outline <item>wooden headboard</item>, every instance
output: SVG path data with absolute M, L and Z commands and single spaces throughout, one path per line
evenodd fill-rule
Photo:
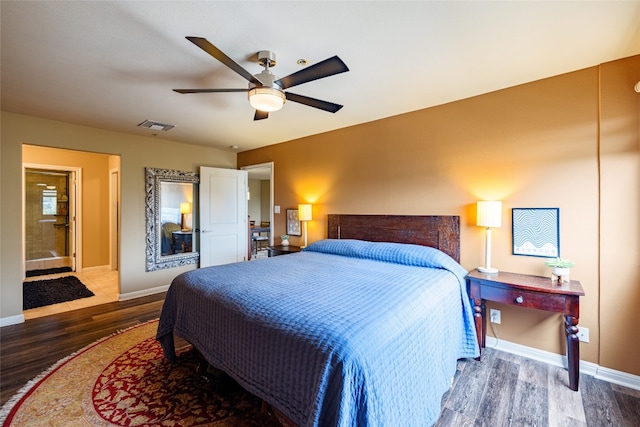
M 370 241 L 408 243 L 434 247 L 449 255 L 456 261 L 460 263 L 460 221 L 459 216 L 420 216 L 398 215 L 356 215 L 328 214 L 328 239 L 356 239 Z

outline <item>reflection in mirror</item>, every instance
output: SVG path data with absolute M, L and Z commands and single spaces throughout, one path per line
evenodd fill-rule
M 192 238 L 193 229 L 192 224 L 193 184 L 180 182 L 160 182 L 160 226 L 159 230 L 160 234 L 159 238 L 161 242 L 161 255 L 163 256 L 191 252 L 193 251 Z
M 147 241 L 146 264 L 146 271 L 151 271 L 190 264 L 198 262 L 199 256 L 196 248 L 197 242 L 194 235 L 194 231 L 196 222 L 194 214 L 197 210 L 194 187 L 199 181 L 198 173 L 192 172 L 186 172 L 162 169 L 145 168 L 146 184 L 146 237 Z

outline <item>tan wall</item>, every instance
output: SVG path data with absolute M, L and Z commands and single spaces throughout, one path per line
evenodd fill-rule
M 82 228 L 81 232 L 82 240 L 82 268 L 97 266 L 109 265 L 109 201 L 108 197 L 109 185 L 109 155 L 26 145 L 23 145 L 22 158 L 24 163 L 30 163 L 74 167 L 82 169 Z
M 22 315 L 22 281 L 24 277 L 22 255 L 21 214 L 22 192 L 20 183 L 22 179 L 22 145 L 26 144 L 116 155 L 121 156 L 121 214 L 120 293 L 129 296 L 147 293 L 155 288 L 167 285 L 177 274 L 195 267 L 188 266 L 145 273 L 145 193 L 144 168 L 149 167 L 195 171 L 202 165 L 226 168 L 236 168 L 236 153 L 229 152 L 159 139 L 106 131 L 10 113 L 2 112 L 0 176 L 2 203 L 0 209 L 0 319 Z
M 624 128 L 622 138 L 633 142 L 621 156 L 627 168 L 614 176 L 600 178 L 598 152 L 601 136 L 599 130 L 599 74 L 624 72 L 639 78 L 638 56 L 609 66 L 587 69 L 440 106 L 238 154 L 238 166 L 274 161 L 274 203 L 281 206 L 281 214 L 274 217 L 275 236 L 285 232 L 285 210 L 303 202 L 313 203 L 314 220 L 308 224 L 309 242 L 326 237 L 326 214 L 332 213 L 405 214 L 452 214 L 461 216 L 461 264 L 469 270 L 484 263 L 484 229 L 475 226 L 475 201 L 483 199 L 503 200 L 503 226 L 493 232 L 493 265 L 505 271 L 549 275 L 542 258 L 511 255 L 511 209 L 515 207 L 560 207 L 561 255 L 576 262 L 571 278 L 580 280 L 587 294 L 581 300 L 580 325 L 590 328 L 590 344 L 581 343 L 581 359 L 640 375 L 640 342 L 627 340 L 624 326 L 638 325 L 638 316 L 630 308 L 621 313 L 614 306 L 627 297 L 637 305 L 640 271 L 637 267 L 639 247 L 637 213 L 639 196 L 637 97 L 632 88 L 635 81 L 619 83 L 615 93 L 603 88 L 611 97 L 610 104 L 619 105 L 619 91 L 624 91 L 625 107 L 615 112 L 636 124 Z M 501 339 L 564 355 L 564 338 L 560 314 L 493 304 L 502 310 L 502 324 L 496 327 Z M 610 219 L 599 214 L 600 200 L 618 193 L 626 202 L 607 209 L 616 217 L 607 224 L 615 233 L 599 233 L 599 222 Z M 604 250 L 623 247 L 607 240 L 614 236 L 624 240 L 627 262 L 620 270 L 603 270 L 616 256 Z M 617 74 L 602 79 L 603 83 L 620 78 Z M 612 287 L 618 290 L 601 299 Z M 617 127 L 608 133 L 622 131 Z M 629 203 L 633 209 L 624 212 Z

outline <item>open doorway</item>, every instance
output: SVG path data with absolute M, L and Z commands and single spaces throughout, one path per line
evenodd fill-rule
M 60 166 L 25 164 L 24 173 L 25 250 L 25 273 L 27 277 L 35 275 L 41 271 L 54 272 L 67 272 L 76 271 L 76 195 L 76 176 L 80 173 L 77 168 Z
M 75 294 L 61 302 L 50 302 L 24 305 L 24 318 L 29 319 L 115 301 L 120 297 L 120 279 L 118 270 L 120 223 L 120 156 L 23 144 L 22 148 L 23 166 L 23 267 L 25 282 L 58 280 L 66 285 L 68 276 L 74 276 L 94 294 L 79 297 Z M 55 300 L 67 294 L 75 285 L 64 288 L 50 286 L 46 289 L 61 289 L 61 293 L 55 292 Z M 46 271 L 57 267 L 71 267 L 62 272 Z M 27 272 L 41 270 L 32 275 Z
M 250 223 L 250 227 L 252 227 L 249 251 L 250 255 L 249 259 L 267 257 L 267 246 L 273 245 L 273 206 L 274 202 L 273 187 L 273 162 L 269 162 L 260 164 L 245 166 L 240 169 L 246 170 L 248 174 L 248 212 Z

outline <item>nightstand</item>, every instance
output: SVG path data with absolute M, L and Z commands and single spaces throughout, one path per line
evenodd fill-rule
M 267 246 L 268 253 L 268 257 L 272 257 L 276 256 L 283 255 L 300 252 L 302 248 L 298 246 L 287 245 L 289 246 L 276 245 L 276 246 Z
M 486 313 L 485 300 L 542 310 L 562 313 L 565 320 L 565 327 L 570 388 L 574 391 L 578 391 L 579 375 L 579 340 L 577 335 L 578 331 L 579 311 L 579 297 L 586 295 L 579 281 L 572 281 L 559 285 L 549 277 L 545 277 L 503 272 L 492 274 L 482 273 L 477 270 L 473 270 L 466 276 L 467 290 L 473 306 L 477 337 L 480 345 L 480 352 L 485 347 L 486 331 Z
M 172 232 L 173 248 L 173 253 L 183 253 L 192 252 L 192 248 L 193 230 L 179 230 Z

